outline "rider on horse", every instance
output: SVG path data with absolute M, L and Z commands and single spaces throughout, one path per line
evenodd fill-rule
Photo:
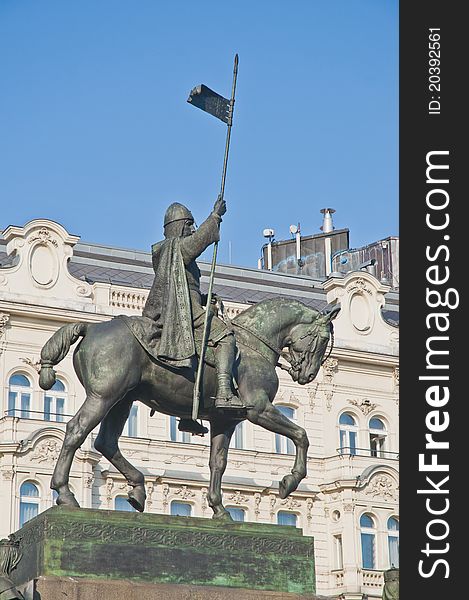
M 152 261 L 155 274 L 155 278 L 142 314 L 154 320 L 161 329 L 161 336 L 158 353 L 159 358 L 173 367 L 192 367 L 197 353 L 193 333 L 198 337 L 204 326 L 205 312 L 200 286 L 200 271 L 195 261 L 208 246 L 220 239 L 219 228 L 222 216 L 226 211 L 225 200 L 218 198 L 212 212 L 196 231 L 192 214 L 183 204 L 173 203 L 168 207 L 164 220 L 164 231 L 165 239 L 152 246 Z M 218 388 L 214 407 L 218 408 L 239 410 L 246 407 L 243 401 L 233 393 L 231 384 L 233 365 L 236 355 L 236 341 L 232 330 L 217 315 L 211 315 L 209 343 L 214 349 Z M 190 419 L 182 419 L 179 425 L 180 430 L 203 434 L 206 430 L 200 424 Z

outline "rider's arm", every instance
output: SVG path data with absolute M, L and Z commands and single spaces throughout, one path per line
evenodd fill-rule
M 209 216 L 192 235 L 181 239 L 181 245 L 180 245 L 184 263 L 187 264 L 198 257 L 209 246 L 220 239 L 219 226 L 222 219 L 218 214 L 212 212 Z

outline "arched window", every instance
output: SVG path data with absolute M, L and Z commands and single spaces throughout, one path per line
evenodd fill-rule
M 374 457 L 384 457 L 384 453 L 386 436 L 386 428 L 382 420 L 378 418 L 374 417 L 369 420 L 370 455 Z
M 31 384 L 28 378 L 24 374 L 16 373 L 10 377 L 9 382 L 8 409 L 8 416 L 14 416 L 24 418 L 30 418 L 31 391 Z
M 138 437 L 138 405 L 133 404 L 130 410 L 129 416 L 123 430 L 123 435 L 130 437 Z
M 171 441 L 176 442 L 191 443 L 191 434 L 188 432 L 183 432 L 179 431 L 177 418 L 174 416 L 170 416 L 170 437 Z
M 244 449 L 244 423 L 240 421 L 237 425 L 234 432 L 230 442 L 230 448 L 239 449 Z
M 356 455 L 357 451 L 357 437 L 358 429 L 355 418 L 349 413 L 342 413 L 339 418 L 340 451 L 341 454 L 345 454 Z
M 229 513 L 234 521 L 239 522 L 244 522 L 245 518 L 245 510 L 237 507 L 226 507 L 226 509 Z
M 171 515 L 176 516 L 191 516 L 192 510 L 192 505 L 188 503 L 176 501 L 171 502 L 170 511 Z
M 24 482 L 20 488 L 20 505 L 19 526 L 21 527 L 28 521 L 39 514 L 40 500 L 40 496 L 38 486 L 31 482 Z
M 297 525 L 297 515 L 294 513 L 286 511 L 279 511 L 277 514 L 277 524 L 282 525 L 284 525 L 296 527 Z
M 362 558 L 362 567 L 365 569 L 376 569 L 376 531 L 374 519 L 370 514 L 363 514 L 360 519 L 361 538 Z
M 114 508 L 115 510 L 131 512 L 137 512 L 127 500 L 127 496 L 116 496 L 114 502 Z
M 275 447 L 276 453 L 283 454 L 295 454 L 295 447 L 293 441 L 286 437 L 277 433 L 275 436 Z M 295 409 L 287 406 L 277 405 L 275 406 L 281 413 L 292 421 L 296 423 L 296 413 Z
M 58 378 L 51 389 L 44 394 L 44 420 L 51 421 L 63 422 L 64 420 L 66 396 L 66 390 L 65 386 Z
M 390 517 L 387 522 L 388 540 L 389 562 L 390 567 L 399 567 L 399 523 L 398 519 L 394 517 Z

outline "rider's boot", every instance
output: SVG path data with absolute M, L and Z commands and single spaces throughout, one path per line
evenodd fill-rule
M 236 354 L 236 344 L 234 336 L 231 334 L 221 339 L 215 347 L 215 359 L 218 384 L 217 395 L 215 401 L 215 408 L 239 410 L 247 407 L 240 397 L 234 393 L 232 389 L 232 376 L 233 366 Z
M 178 430 L 184 432 L 189 432 L 193 435 L 201 436 L 202 437 L 209 432 L 208 428 L 204 426 L 200 423 L 192 419 L 186 418 L 181 418 L 178 425 Z

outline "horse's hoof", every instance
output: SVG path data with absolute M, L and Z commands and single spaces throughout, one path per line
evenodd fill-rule
M 145 489 L 143 485 L 141 486 L 135 486 L 128 494 L 128 501 L 134 509 L 140 512 L 144 511 L 146 496 Z
M 284 500 L 291 493 L 297 489 L 298 483 L 297 478 L 292 474 L 290 474 L 285 476 L 279 484 L 279 497 Z
M 58 495 L 56 500 L 56 504 L 60 506 L 60 505 L 78 508 L 80 508 L 80 506 L 75 497 L 73 493 L 69 492 L 71 493 L 62 493 Z
M 213 514 L 212 519 L 214 519 L 228 523 L 233 523 L 234 521 L 229 512 L 225 510 Z

